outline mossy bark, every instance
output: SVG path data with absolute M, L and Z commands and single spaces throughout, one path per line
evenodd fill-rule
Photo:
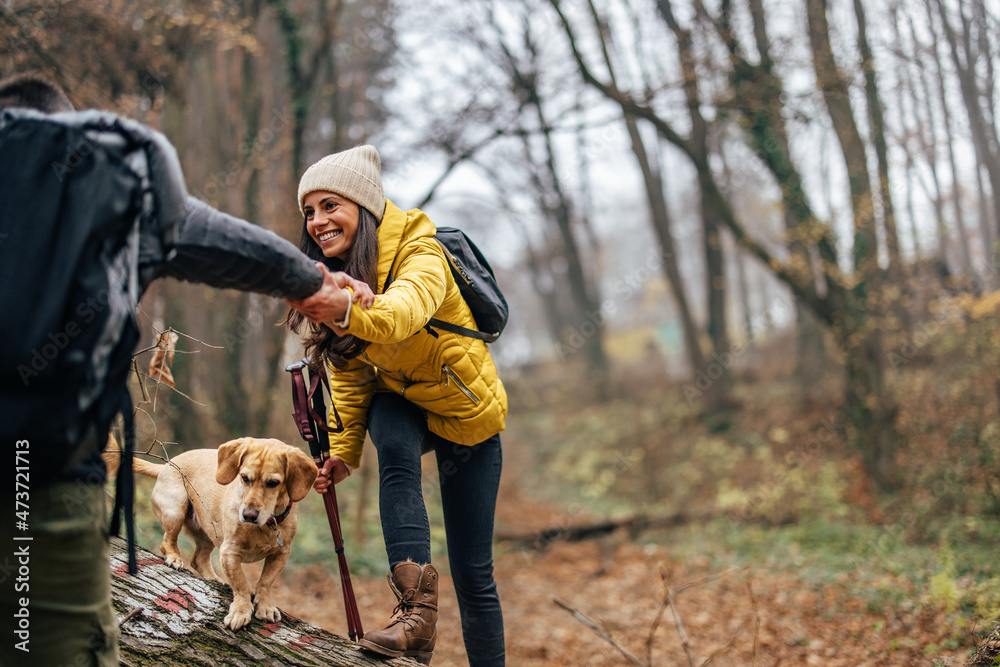
M 409 659 L 385 659 L 364 652 L 352 642 L 291 616 L 283 611 L 279 623 L 266 623 L 255 619 L 251 624 L 237 631 L 228 629 L 223 622 L 232 598 L 231 590 L 226 585 L 202 579 L 189 570 L 178 571 L 166 566 L 161 558 L 139 547 L 137 557 L 139 568 L 135 577 L 127 574 L 127 551 L 123 539 L 112 538 L 110 551 L 111 583 L 113 604 L 120 627 L 120 664 L 131 667 L 214 667 L 228 665 L 255 667 L 262 665 L 287 667 L 341 666 L 345 667 L 390 666 L 402 667 L 417 664 Z M 331 604 L 343 604 L 338 600 L 331 600 Z

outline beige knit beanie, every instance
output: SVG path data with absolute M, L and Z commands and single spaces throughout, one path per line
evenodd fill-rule
M 377 150 L 372 145 L 364 145 L 326 156 L 308 168 L 301 178 L 298 190 L 299 208 L 302 213 L 304 196 L 314 191 L 321 190 L 333 192 L 347 198 L 368 210 L 381 222 L 386 204 L 380 176 L 380 160 Z

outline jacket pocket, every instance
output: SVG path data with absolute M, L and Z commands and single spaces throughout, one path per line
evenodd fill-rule
M 480 400 L 470 388 L 466 385 L 449 365 L 445 364 L 442 367 L 442 374 L 445 387 L 450 387 L 452 383 L 475 404 L 478 405 Z

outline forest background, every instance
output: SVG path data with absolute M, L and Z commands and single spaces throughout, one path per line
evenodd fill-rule
M 499 512 L 496 572 L 507 612 L 510 664 L 962 665 L 1000 618 L 1000 264 L 1000 170 L 996 78 L 1000 47 L 1000 3 L 995 0 L 428 0 L 0 0 L 0 76 L 35 68 L 64 85 L 77 106 L 110 109 L 161 129 L 178 148 L 191 194 L 297 242 L 302 227 L 294 198 L 305 167 L 326 154 L 368 142 L 381 151 L 386 195 L 403 208 L 422 207 L 438 224 L 462 227 L 487 252 L 511 306 L 511 324 L 492 348 L 511 398 Z M 160 281 L 144 298 L 139 315 L 147 349 L 164 330 L 178 331 L 173 388 L 147 377 L 148 351 L 136 357 L 139 447 L 160 458 L 252 433 L 297 442 L 283 367 L 301 355 L 301 344 L 282 327 L 284 304 L 267 298 Z M 338 632 L 343 621 L 332 554 L 318 500 L 303 503 L 304 522 L 281 586 L 284 610 Z M 367 624 L 379 624 L 393 604 L 385 585 L 371 449 L 358 475 L 340 488 L 349 551 Z M 435 664 L 463 664 L 453 601 Z M 140 542 L 153 548 L 160 538 L 139 486 Z M 444 557 L 441 519 L 432 511 L 436 553 Z M 595 619 L 606 635 L 587 629 L 566 607 Z M 427 469 L 426 496 L 436 504 L 434 470 Z

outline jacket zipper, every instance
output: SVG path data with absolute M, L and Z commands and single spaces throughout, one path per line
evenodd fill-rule
M 362 359 L 377 369 L 388 374 L 389 370 L 385 368 L 371 360 L 367 354 L 367 352 L 363 352 L 361 355 Z
M 455 372 L 446 364 L 442 366 L 442 371 L 445 376 L 445 386 L 449 388 L 451 380 L 454 380 L 456 385 L 474 404 L 478 404 L 480 400 L 461 380 Z
M 368 356 L 366 352 L 362 352 L 361 358 L 375 368 L 386 375 L 392 378 L 392 372 L 388 369 L 378 364 L 372 360 Z M 401 396 L 405 397 L 405 392 L 408 387 L 404 385 L 400 391 Z M 402 378 L 402 382 L 410 382 L 401 371 L 399 374 Z

